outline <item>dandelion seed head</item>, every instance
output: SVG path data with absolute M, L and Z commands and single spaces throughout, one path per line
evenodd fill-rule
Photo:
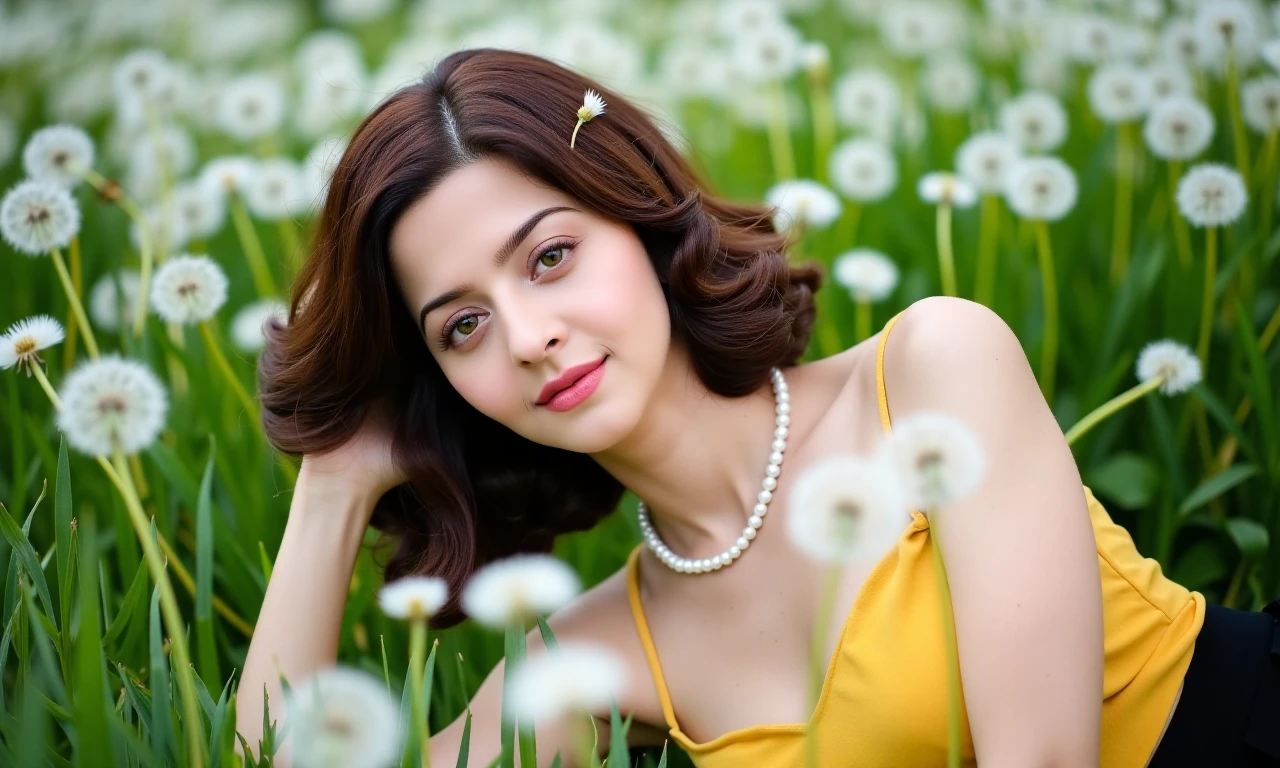
M 1187 160 L 1196 157 L 1207 148 L 1213 136 L 1215 123 L 1212 113 L 1204 104 L 1191 96 L 1177 95 L 1158 100 L 1153 106 L 1144 124 L 1144 138 L 1148 146 L 1157 157 L 1167 160 Z
M 1232 167 L 1218 163 L 1201 163 L 1191 168 L 1180 180 L 1176 193 L 1176 199 L 1180 212 L 1195 227 L 1221 226 L 1232 223 L 1244 213 L 1248 199 L 1247 191 L 1239 173 Z
M 1194 96 L 1194 88 L 1191 75 L 1183 65 L 1177 62 L 1167 60 L 1147 65 L 1146 70 L 1146 76 L 1150 86 L 1152 102 L 1172 96 Z
M 1276 130 L 1280 130 L 1280 75 L 1268 74 L 1249 79 L 1241 86 L 1240 97 L 1244 121 L 1255 131 L 1264 135 Z
M 895 467 L 884 459 L 883 452 L 868 458 L 851 455 L 830 457 L 804 471 L 797 479 L 789 495 L 786 522 L 786 532 L 791 543 L 807 556 L 819 562 L 833 564 L 877 561 L 900 535 L 909 518 L 902 484 L 894 473 Z
M 227 299 L 228 280 L 221 267 L 207 256 L 186 254 L 178 254 L 168 259 L 156 270 L 152 284 L 151 297 L 151 307 L 166 321 L 182 324 L 196 324 L 212 318 Z
M 577 114 L 578 118 L 584 122 L 589 121 L 600 115 L 605 113 L 606 105 L 599 93 L 591 89 L 587 89 L 584 95 L 583 105 L 578 109 Z
M 831 225 L 840 214 L 840 203 L 838 197 L 827 187 L 815 181 L 807 179 L 795 179 L 776 183 L 766 193 L 766 203 L 776 209 L 773 219 L 775 230 L 785 233 L 798 225 L 808 229 L 819 229 Z
M 1100 65 L 1089 78 L 1087 89 L 1090 106 L 1097 116 L 1107 123 L 1120 123 L 1133 121 L 1141 118 L 1149 108 L 1151 100 L 1151 84 L 1144 71 L 1126 62 L 1116 61 Z
M 1017 143 L 1002 132 L 988 131 L 972 135 L 961 144 L 956 154 L 956 167 L 959 174 L 983 192 L 998 193 L 1003 189 L 1010 168 L 1022 156 Z
M 95 326 L 109 332 L 115 332 L 128 323 L 134 315 L 140 291 L 140 272 L 131 268 L 124 268 L 114 274 L 104 274 L 94 285 L 89 293 L 88 313 Z M 120 294 L 118 297 L 116 281 L 118 276 Z
M 57 425 L 74 449 L 92 456 L 110 456 L 118 445 L 126 456 L 142 450 L 153 442 L 163 427 L 168 407 L 167 394 L 157 377 L 148 367 L 136 361 L 126 359 L 115 353 L 105 353 L 97 359 L 82 362 L 67 375 L 58 394 L 63 407 L 57 412 Z
M 257 168 L 257 161 L 250 157 L 241 155 L 234 155 L 215 158 L 206 163 L 199 176 L 200 183 L 208 185 L 224 197 L 230 194 L 245 195 Z
M 1166 22 L 1160 33 L 1158 45 L 1162 56 L 1171 61 L 1176 61 L 1190 71 L 1199 71 L 1209 63 L 1212 42 L 1207 34 L 1189 18 L 1175 17 Z
M 294 684 L 285 695 L 285 708 L 290 726 L 285 736 L 295 762 L 302 768 L 326 768 L 333 765 L 354 768 L 383 768 L 394 763 L 400 754 L 404 737 L 400 723 L 399 703 L 387 691 L 384 683 L 373 675 L 354 668 L 340 665 L 315 671 L 304 680 Z
M 889 297 L 899 282 L 899 270 L 891 259 L 881 252 L 867 248 L 855 248 L 836 257 L 833 266 L 833 275 L 836 282 L 848 290 L 855 301 L 876 303 Z
M 113 84 L 117 100 L 127 104 L 144 104 L 149 102 L 160 107 L 172 101 L 179 77 L 173 64 L 165 54 L 155 49 L 138 49 L 122 56 L 113 70 Z
M 264 346 L 266 341 L 264 326 L 268 319 L 272 317 L 278 318 L 282 325 L 287 324 L 288 307 L 284 302 L 276 298 L 267 298 L 253 302 L 241 308 L 233 318 L 231 326 L 231 338 L 236 347 L 243 352 L 254 353 L 259 352 Z
M 894 427 L 887 441 L 888 455 L 903 483 L 908 506 L 919 509 L 934 508 L 962 500 L 978 488 L 984 477 L 987 466 L 986 451 L 974 431 L 957 418 L 944 413 L 921 412 L 900 420 Z
M 21 369 L 43 364 L 40 351 L 63 341 L 65 335 L 61 324 L 54 318 L 46 314 L 39 314 L 19 321 L 10 326 L 0 339 L 0 369 L 7 369 L 16 365 Z
M 883 6 L 879 18 L 879 31 L 880 39 L 888 50 L 899 56 L 910 59 L 918 58 L 930 52 L 955 46 L 963 41 L 962 32 L 966 27 L 966 21 L 957 6 L 951 3 L 932 0 L 895 0 Z
M 273 76 L 256 73 L 241 76 L 228 83 L 221 91 L 217 116 L 219 127 L 233 138 L 245 142 L 273 133 L 278 130 L 283 121 L 285 112 L 285 97 L 283 87 Z
M 181 184 L 174 189 L 172 202 L 175 218 L 182 222 L 183 227 L 192 239 L 209 239 L 220 231 L 225 224 L 227 212 L 225 196 L 219 193 L 212 186 L 194 181 L 189 181 Z
M 170 206 L 167 213 L 162 202 L 157 202 L 142 210 L 142 217 L 152 248 L 159 252 L 165 253 L 181 248 L 188 242 L 190 234 L 178 209 Z M 130 241 L 135 248 L 140 250 L 142 246 L 142 234 L 138 222 L 133 221 L 129 229 Z
M 1078 193 L 1078 185 L 1074 172 L 1060 159 L 1050 156 L 1022 157 L 1010 169 L 1004 192 L 1006 200 L 1013 212 L 1024 218 L 1035 220 L 1055 221 L 1065 216 L 1074 207 Z
M 29 179 L 18 183 L 7 192 L 0 204 L 0 233 L 13 248 L 29 256 L 47 255 L 51 250 L 65 248 L 79 231 L 81 220 L 79 207 L 66 188 L 52 182 Z
M 834 91 L 834 110 L 841 125 L 865 128 L 880 135 L 887 134 L 891 126 L 897 121 L 901 106 L 901 96 L 898 86 L 888 74 L 876 67 L 864 67 L 851 70 L 837 79 Z
M 924 89 L 932 109 L 939 112 L 951 114 L 963 112 L 971 108 L 977 99 L 981 81 L 980 71 L 969 57 L 955 52 L 945 52 L 929 56 L 922 74 Z
M 749 33 L 740 34 L 733 39 L 731 50 L 734 70 L 751 82 L 758 83 L 783 79 L 795 73 L 801 64 L 800 58 L 802 39 L 797 31 L 787 23 L 777 23 Z
M 274 158 L 260 162 L 247 187 L 245 197 L 249 210 L 257 217 L 271 222 L 289 217 L 291 204 L 300 199 L 299 187 L 302 173 L 300 166 L 290 158 Z
M 594 713 L 607 709 L 623 692 L 627 683 L 626 667 L 614 652 L 603 646 L 581 641 L 565 640 L 542 654 L 530 657 L 512 667 L 508 698 L 503 707 L 503 716 L 507 721 L 540 722 L 553 721 L 572 713 Z
M 1049 152 L 1059 147 L 1066 138 L 1068 123 L 1067 114 L 1060 100 L 1051 94 L 1041 91 L 1027 91 L 1007 102 L 1000 108 L 999 121 L 1001 130 L 1010 137 L 1026 152 Z
M 866 138 L 851 138 L 843 141 L 835 147 L 829 161 L 829 170 L 832 183 L 841 194 L 852 200 L 865 203 L 881 200 L 891 193 L 898 183 L 898 165 L 888 146 L 878 140 Z
M 728 38 L 755 33 L 785 23 L 785 17 L 781 7 L 777 0 L 723 0 L 715 9 L 714 23 L 721 34 Z
M 53 183 L 68 188 L 73 187 L 82 180 L 84 172 L 93 167 L 95 151 L 93 142 L 85 131 L 76 125 L 59 124 L 45 127 L 32 134 L 23 151 L 23 167 L 30 178 Z
M 386 584 L 378 592 L 378 602 L 381 610 L 390 617 L 404 620 L 426 619 L 435 615 L 448 599 L 448 587 L 444 580 L 436 577 L 407 576 Z
M 925 175 L 918 181 L 917 193 L 924 202 L 936 205 L 949 205 L 956 208 L 967 208 L 976 203 L 978 195 L 977 190 L 973 183 L 962 177 L 948 172 L 933 172 Z
M 1280 72 L 1280 36 L 1262 44 L 1260 51 L 1262 57 L 1267 64 L 1275 71 Z
M 1202 370 L 1199 358 L 1190 348 L 1185 345 L 1169 339 L 1164 339 L 1147 343 L 1140 352 L 1137 360 L 1136 369 L 1138 379 L 1144 383 L 1157 378 L 1163 379 L 1158 390 L 1167 395 L 1173 395 L 1185 392 L 1200 382 L 1202 377 Z
M 1229 50 L 1238 64 L 1247 64 L 1257 54 L 1258 38 L 1258 22 L 1250 5 L 1242 0 L 1206 0 L 1197 6 L 1194 19 L 1196 25 L 1205 37 L 1209 47 L 1208 56 L 1216 63 L 1224 63 Z
M 579 591 L 580 583 L 576 573 L 566 564 L 551 555 L 515 555 L 495 561 L 478 570 L 470 579 L 461 595 L 461 606 L 466 614 L 481 624 L 495 628 L 501 628 L 537 616 L 549 614 L 568 603 Z

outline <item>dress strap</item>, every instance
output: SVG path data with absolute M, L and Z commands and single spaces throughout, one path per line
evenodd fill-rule
M 666 723 L 670 730 L 679 731 L 666 683 L 640 599 L 638 575 L 638 560 L 642 545 L 637 545 L 631 553 L 627 561 L 627 591 L 633 619 L 642 643 L 658 694 Z
M 879 410 L 883 428 L 886 435 L 891 433 L 891 424 L 888 406 L 887 393 L 884 377 L 884 352 L 889 333 L 893 326 L 901 316 L 901 311 L 888 320 L 879 338 L 876 365 L 876 385 Z

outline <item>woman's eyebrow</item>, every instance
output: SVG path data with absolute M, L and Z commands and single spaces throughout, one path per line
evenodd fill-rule
M 542 219 L 554 213 L 565 211 L 578 211 L 578 209 L 568 206 L 552 206 L 541 210 L 533 214 L 512 233 L 495 255 L 493 262 L 494 266 L 500 268 L 508 261 L 514 251 L 532 231 Z M 461 297 L 473 289 L 472 284 L 464 284 L 441 294 L 428 302 L 420 309 L 419 326 L 423 325 L 426 316 L 435 309 Z

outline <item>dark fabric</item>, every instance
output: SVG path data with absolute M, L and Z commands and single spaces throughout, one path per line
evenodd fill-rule
M 1208 603 L 1204 623 L 1196 640 L 1182 695 L 1166 732 L 1150 764 L 1150 768 L 1268 768 L 1280 766 L 1280 600 L 1274 600 L 1259 612 L 1242 611 Z

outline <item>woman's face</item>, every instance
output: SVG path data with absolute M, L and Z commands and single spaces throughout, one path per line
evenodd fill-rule
M 665 298 L 643 245 L 630 226 L 592 214 L 572 197 L 526 178 L 507 163 L 486 158 L 456 170 L 405 212 L 390 234 L 392 271 L 430 352 L 456 390 L 477 410 L 536 443 L 592 454 L 614 445 L 634 429 L 662 374 L 670 346 L 670 322 Z M 544 387 L 571 369 L 604 360 L 602 367 L 560 396 L 544 403 Z M 582 398 L 592 379 L 599 380 L 594 390 Z

